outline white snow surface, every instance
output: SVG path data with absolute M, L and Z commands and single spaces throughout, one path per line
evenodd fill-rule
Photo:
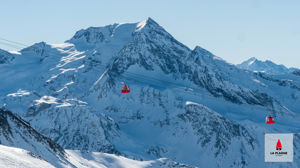
M 32 156 L 29 151 L 27 151 L 23 149 L 13 147 L 9 147 L 2 145 L 0 145 L 0 167 L 13 168 L 45 168 L 45 167 L 49 168 L 53 168 L 55 167 L 46 161 L 37 157 Z
M 162 168 L 174 165 L 174 167 L 179 164 L 169 161 L 165 158 L 157 159 L 158 160 L 139 161 L 126 158 L 122 156 L 117 156 L 117 155 L 98 152 L 83 152 L 72 150 L 66 150 L 67 159 L 72 165 L 61 165 L 61 168 L 69 168 L 73 167 L 82 168 L 146 168 L 153 167 Z M 29 151 L 23 149 L 1 145 L 0 146 L 0 167 L 11 168 L 54 168 L 57 167 L 39 157 L 35 156 Z

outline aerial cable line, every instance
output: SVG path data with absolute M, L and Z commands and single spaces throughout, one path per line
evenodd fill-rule
M 10 40 L 0 37 L 0 40 L 5 41 L 11 43 L 15 43 L 13 44 L 19 45 L 24 47 L 28 47 L 29 46 L 22 43 L 17 42 Z
M 198 88 L 191 87 L 181 84 L 176 83 L 169 81 L 164 80 L 157 78 L 144 75 L 131 72 L 126 72 L 123 74 L 121 74 L 121 77 L 125 78 L 129 78 L 136 81 L 140 82 L 142 81 L 146 81 L 152 85 L 161 86 L 163 86 L 156 83 L 159 82 L 162 84 L 168 84 L 172 86 L 174 86 L 186 88 L 192 89 L 196 91 L 203 91 Z M 8 42 L 13 43 L 16 45 L 6 43 L 6 45 L 10 45 L 10 46 L 18 49 L 31 46 L 27 45 L 17 42 L 3 38 L 0 37 L 0 40 Z M 106 69 L 112 66 L 112 64 L 108 65 L 97 65 L 105 69 Z M 56 56 L 57 54 L 52 52 L 52 51 L 47 50 L 46 54 Z M 18 47 L 17 45 L 21 46 L 23 47 Z M 39 46 L 35 46 L 40 48 L 42 48 Z M 136 79 L 140 79 L 141 80 L 136 80 Z M 153 82 L 150 82 L 148 81 L 152 81 Z M 204 92 L 200 93 L 203 94 L 203 93 Z M 211 96 L 213 95 L 208 95 Z M 0 42 L 1 44 L 1 41 Z M 131 76 L 128 76 L 129 75 Z
M 144 75 L 131 72 L 125 72 L 124 74 L 120 74 L 120 77 L 127 78 L 130 78 L 136 81 L 141 82 L 141 80 L 136 80 L 136 78 L 139 78 L 145 81 L 148 81 L 148 85 L 149 84 L 149 80 L 162 82 L 162 84 L 167 83 L 174 86 L 179 86 L 184 88 L 193 89 L 193 91 L 199 91 L 201 95 L 205 95 L 211 97 L 209 96 L 214 96 L 213 94 L 209 94 L 203 93 L 203 90 L 198 89 L 200 88 L 196 88 L 189 86 L 188 86 L 181 84 L 168 81 Z M 30 47 L 30 46 L 17 42 L 3 38 L 0 37 L 0 40 L 5 41 L 6 42 L 2 42 L 0 41 L 0 44 L 6 45 L 17 49 L 21 49 L 25 47 Z M 270 115 L 268 115 L 266 119 L 266 124 L 274 124 L 275 122 L 272 116 Z M 125 85 L 124 84 L 122 91 L 124 93 L 130 93 L 129 86 Z M 104 66 L 105 65 L 99 65 L 97 66 L 104 67 L 105 70 L 106 69 L 112 67 L 112 64 Z M 52 55 L 51 53 L 52 53 L 51 51 L 47 51 L 47 54 Z M 194 82 L 190 81 L 188 82 L 192 82 L 188 85 L 190 85 Z M 133 77 L 128 76 L 130 73 Z M 126 77 L 125 77 L 126 73 L 127 75 Z M 160 86 L 162 85 L 158 85 L 156 86 Z M 125 86 L 127 87 L 125 88 L 124 88 Z M 18 47 L 21 46 L 23 47 Z M 36 46 L 39 47 L 41 46 Z M 57 55 L 56 53 L 55 55 Z M 156 83 L 155 81 L 154 83 Z M 10 44 L 11 43 L 13 44 Z
M 203 92 L 204 91 L 199 88 L 196 88 L 188 86 L 185 85 L 172 82 L 159 79 L 151 77 L 147 77 L 143 75 L 139 74 L 132 73 L 130 72 L 126 72 L 126 74 L 133 74 L 133 76 L 126 76 L 127 80 L 128 79 L 142 83 L 142 81 L 147 81 L 148 84 L 151 85 L 162 87 L 167 87 L 168 89 L 168 86 L 162 84 L 166 84 L 166 83 L 172 86 L 177 87 L 176 89 L 180 89 L 180 88 L 185 90 L 188 89 L 192 89 L 194 91 L 198 91 L 202 93 L 200 94 L 204 94 Z M 157 81 L 159 81 L 162 85 L 157 84 Z M 214 96 L 210 94 L 205 94 L 205 95 L 210 96 Z M 124 75 L 121 76 L 124 77 Z M 153 82 L 150 82 L 151 81 Z
M 18 45 L 10 44 L 5 42 L 1 42 L 0 40 L 0 44 L 8 46 L 19 50 L 20 49 L 22 49 L 22 47 L 16 46 Z
M 178 87 L 178 84 L 173 82 L 167 81 L 152 77 L 147 76 L 140 74 L 129 72 L 125 72 L 125 74 L 129 74 L 137 76 L 140 76 L 145 79 L 152 78 L 154 80 L 164 83 L 168 83 L 172 85 L 177 85 Z M 0 39 L 8 42 L 15 43 L 16 45 L 9 44 L 7 44 L 19 49 L 19 48 L 26 47 L 30 47 L 30 46 L 17 42 L 10 40 L 5 39 L 0 37 Z M 47 51 L 47 54 L 51 55 L 55 54 L 53 52 L 49 51 Z M 102 68 L 107 68 L 110 66 L 99 65 L 98 66 L 104 67 Z M 22 47 L 18 47 L 17 45 L 21 45 L 22 45 Z M 125 77 L 124 75 L 121 76 Z M 39 47 L 38 45 L 37 47 Z M 57 55 L 56 53 L 55 55 Z M 183 86 L 182 84 L 181 86 Z
M 150 83 L 149 80 L 156 81 L 158 81 L 163 84 L 167 83 L 174 86 L 178 86 L 179 87 L 175 89 L 181 89 L 181 87 L 186 88 L 185 90 L 186 92 L 184 93 L 189 93 L 187 89 L 191 89 L 197 92 L 198 90 L 200 94 L 203 95 L 211 97 L 216 95 L 204 93 L 200 88 L 196 88 L 189 86 L 194 82 L 190 81 L 188 82 L 192 82 L 187 86 L 183 84 L 176 83 L 169 81 L 164 80 L 144 75 L 131 72 L 126 72 L 123 74 L 121 74 L 121 77 L 129 78 L 134 79 L 132 80 L 140 82 L 143 81 L 148 81 L 148 85 Z M 6 42 L 2 42 L 0 41 L 0 44 L 3 44 L 17 49 L 21 49 L 25 47 L 29 47 L 30 46 L 17 42 L 13 42 L 15 41 L 5 39 L 0 37 L 0 40 L 1 40 Z M 273 124 L 275 123 L 273 118 L 270 114 L 266 119 L 266 124 Z M 129 87 L 128 85 L 124 85 L 121 92 L 126 93 L 124 92 L 129 93 L 130 91 Z M 112 66 L 111 64 L 107 66 L 102 65 L 98 65 L 103 67 L 106 69 Z M 47 51 L 47 54 L 50 55 L 58 55 L 55 53 L 52 54 L 52 51 Z M 126 73 L 134 77 L 127 76 L 125 77 Z M 158 82 L 154 82 L 154 84 L 153 83 L 150 85 L 155 85 Z M 158 84 L 156 85 L 160 87 L 165 85 L 161 85 Z M 136 80 L 137 78 L 143 80 Z M 13 44 L 8 44 L 11 43 Z M 36 46 L 39 47 L 41 46 Z
M 126 72 L 123 74 L 121 74 L 121 77 L 126 78 L 130 78 L 134 80 L 137 78 L 148 82 L 152 80 L 154 82 L 150 82 L 154 85 L 156 85 L 152 83 L 155 83 L 159 82 L 162 84 L 169 84 L 169 85 L 192 89 L 196 91 L 200 91 L 200 89 L 198 88 L 191 87 L 181 84 L 176 83 L 169 81 L 164 80 L 153 77 L 148 76 L 131 72 Z M 1 40 L 9 42 L 16 44 L 14 45 L 5 43 L 7 44 L 5 45 L 9 45 L 12 47 L 19 49 L 25 47 L 30 47 L 30 46 L 17 42 L 10 40 L 5 39 L 0 37 Z M 97 65 L 105 69 L 106 69 L 112 66 L 111 64 L 109 65 Z M 57 54 L 52 52 L 48 50 L 46 53 L 47 54 L 51 56 L 51 55 L 56 56 Z M 131 75 L 131 78 L 130 76 L 126 76 L 126 74 L 129 75 Z M 21 46 L 22 44 L 22 47 L 18 47 L 17 45 Z M 35 46 L 40 48 L 42 48 L 39 46 Z M 135 80 L 140 82 L 142 82 L 139 80 Z M 162 86 L 157 84 L 156 86 Z M 2 42 L 0 40 L 0 42 L 1 44 Z M 203 93 L 204 92 L 200 93 L 203 94 Z M 193 83 L 192 80 L 191 82 Z M 212 96 L 211 94 L 210 96 Z

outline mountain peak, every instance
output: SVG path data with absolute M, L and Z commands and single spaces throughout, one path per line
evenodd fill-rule
M 137 23 L 136 30 L 136 31 L 140 31 L 141 30 L 146 26 L 158 26 L 160 25 L 151 18 L 149 16 L 147 19 Z
M 31 46 L 28 47 L 21 50 L 21 52 L 28 52 L 33 53 L 39 56 L 41 56 L 45 54 L 45 50 L 46 51 L 52 48 L 51 45 L 47 44 L 46 42 L 42 41 L 43 42 L 36 43 Z
M 150 25 L 155 25 L 159 26 L 159 24 L 150 17 L 148 17 L 146 21 L 146 22 L 148 25 L 152 24 Z
M 255 57 L 252 57 L 247 60 L 248 61 L 252 61 L 259 60 Z
M 39 48 L 40 49 L 42 49 L 46 47 L 47 46 L 51 46 L 46 43 L 47 42 L 41 41 L 43 42 L 36 43 L 32 45 L 21 50 L 22 51 L 28 51 Z
M 288 68 L 283 65 L 279 64 L 277 64 L 269 60 L 262 61 L 257 59 L 258 58 L 252 57 L 251 58 L 245 61 L 240 64 L 237 65 L 239 68 L 248 70 L 262 72 L 274 75 L 290 73 L 296 69 L 294 68 Z
M 82 29 L 76 32 L 74 36 L 69 40 L 65 41 L 71 43 L 77 43 L 92 45 L 96 45 L 108 43 L 114 41 L 119 41 L 118 43 L 122 40 L 128 42 L 133 39 L 132 38 L 132 37 L 135 32 L 139 32 L 144 29 L 146 28 L 155 29 L 163 29 L 150 17 L 145 20 L 135 23 L 117 23 L 100 27 L 90 27 L 86 29 Z
M 201 55 L 210 56 L 214 56 L 212 53 L 205 49 L 199 46 L 196 46 L 193 51 L 194 52 Z
M 255 57 L 251 57 L 251 58 L 244 62 L 247 63 L 248 65 L 252 65 L 255 61 L 260 61 Z

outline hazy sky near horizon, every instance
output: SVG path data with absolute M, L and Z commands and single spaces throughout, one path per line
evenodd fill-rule
M 157 0 L 147 1 L 137 0 L 117 1 L 87 0 L 83 1 L 77 0 L 28 0 L 24 1 L 20 0 L 14 0 L 6 1 L 2 0 L 0 4 L 0 37 L 29 45 L 37 42 L 44 41 L 50 43 L 61 43 L 72 37 L 74 33 L 78 30 L 92 26 L 101 26 L 114 23 L 137 22 L 151 17 L 163 27 L 178 40 L 192 49 L 197 45 L 202 47 L 231 63 L 239 63 L 251 57 L 255 57 L 262 60 L 270 59 L 276 63 L 300 68 L 300 0 L 209 0 L 205 1 L 201 0 L 189 0 L 185 1 L 177 0 Z M 0 40 L 0 48 L 8 50 L 17 50 L 6 45 Z

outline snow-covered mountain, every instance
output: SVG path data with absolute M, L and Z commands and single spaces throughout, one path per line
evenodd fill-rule
M 281 64 L 281 65 L 276 64 L 273 62 L 269 60 L 263 61 L 259 60 L 254 57 L 251 58 L 245 61 L 240 64 L 236 65 L 239 67 L 243 69 L 254 71 L 267 73 L 268 74 L 275 75 L 286 74 L 291 73 L 300 69 L 292 68 L 288 68 Z
M 175 162 L 169 159 L 163 158 L 155 160 L 141 161 L 137 161 L 125 158 L 121 156 L 96 152 L 90 152 L 86 151 L 82 152 L 73 150 L 69 150 L 65 151 L 64 149 L 48 138 L 42 135 L 30 126 L 31 125 L 11 112 L 6 110 L 0 109 L 0 166 L 8 168 L 22 167 L 23 168 L 49 168 L 53 167 L 62 168 L 85 168 L 98 167 L 109 168 L 113 167 L 124 168 L 130 167 L 134 168 L 157 167 L 170 167 L 191 168 L 193 167 Z
M 240 69 L 198 46 L 191 50 L 177 40 L 153 20 L 150 18 L 144 21 L 136 23 L 116 24 L 100 27 L 92 27 L 78 31 L 71 39 L 62 44 L 37 43 L 14 54 L 14 58 L 8 65 L 0 65 L 0 77 L 6 80 L 0 83 L 0 103 L 6 104 L 6 108 L 15 112 L 41 133 L 67 149 L 118 154 L 135 160 L 154 160 L 160 158 L 168 158 L 174 161 L 189 165 L 201 167 L 250 167 L 274 167 L 287 166 L 295 168 L 300 166 L 300 160 L 296 158 L 293 163 L 264 163 L 264 134 L 270 132 L 274 133 L 287 132 L 298 133 L 300 126 L 300 80 L 299 76 L 293 74 L 277 76 Z M 267 126 L 264 122 L 268 109 L 276 119 L 276 126 Z M 121 88 L 124 83 L 128 84 L 131 90 L 130 94 L 121 94 Z M 300 147 L 299 141 L 295 141 L 295 151 Z M 300 156 L 296 153 L 295 158 Z

